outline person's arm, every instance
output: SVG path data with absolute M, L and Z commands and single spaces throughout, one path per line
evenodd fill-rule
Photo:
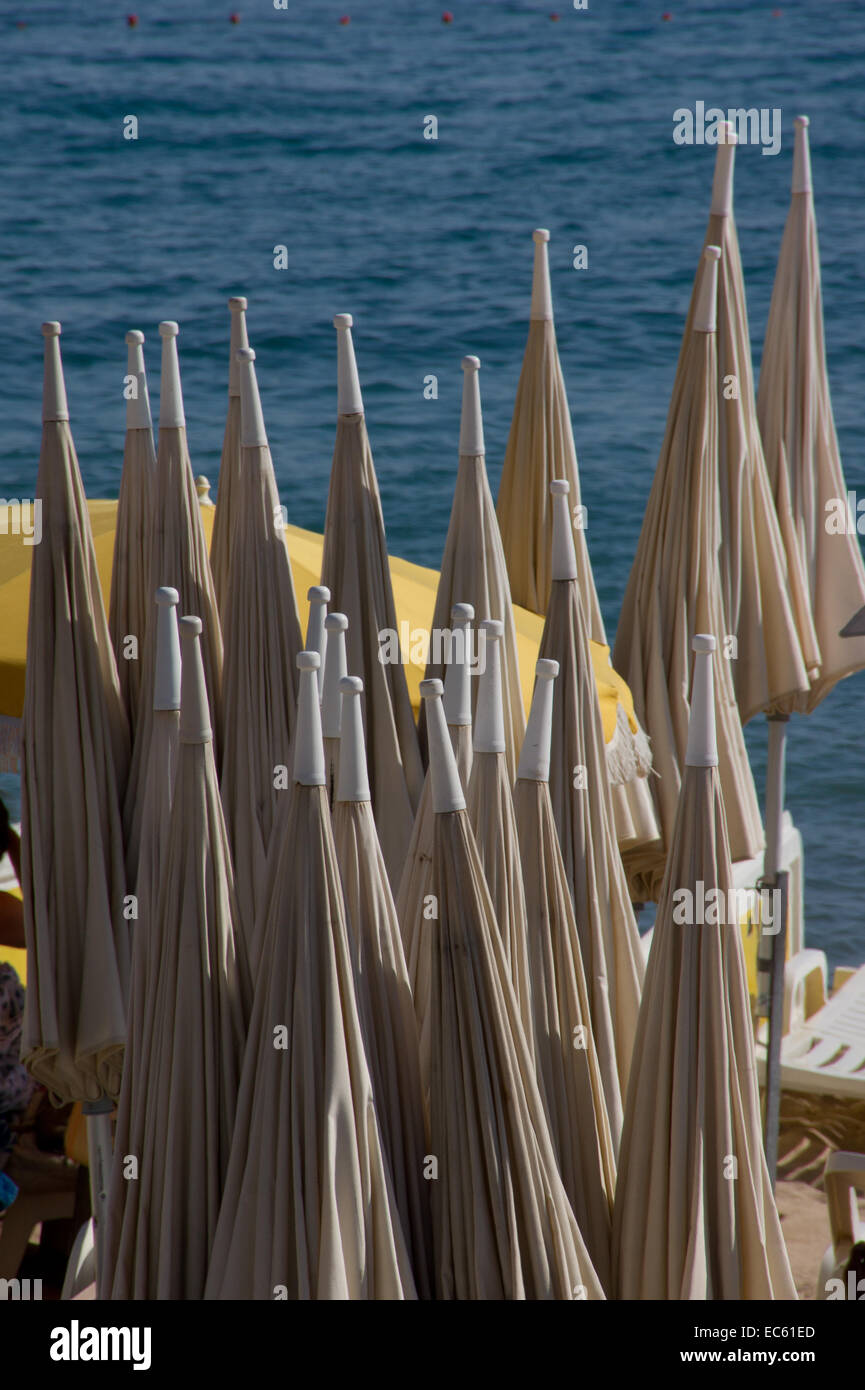
M 24 949 L 26 944 L 25 939 L 23 911 L 23 905 L 20 899 L 7 892 L 0 892 L 0 946 Z

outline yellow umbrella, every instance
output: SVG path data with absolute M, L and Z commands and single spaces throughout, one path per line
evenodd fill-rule
M 240 296 L 229 298 L 228 305 L 231 316 L 228 403 L 210 548 L 210 559 L 215 597 L 220 615 L 224 618 L 229 590 L 230 555 L 234 513 L 241 474 L 241 384 L 238 351 L 249 347 L 246 319 L 247 299 Z

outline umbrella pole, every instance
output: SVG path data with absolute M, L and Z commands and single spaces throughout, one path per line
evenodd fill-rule
M 82 1110 L 87 1122 L 87 1135 L 92 1219 L 94 1230 L 94 1253 L 98 1277 L 101 1270 L 104 1230 L 112 1149 L 111 1115 L 115 1107 L 113 1101 L 103 1094 L 99 1100 L 83 1103 Z
M 782 833 L 785 792 L 786 742 L 789 715 L 773 715 L 768 717 L 769 740 L 766 791 L 766 845 L 763 876 L 759 886 L 779 891 L 779 909 L 773 916 L 773 935 L 762 931 L 758 953 L 758 1015 L 768 1018 L 768 1034 L 764 1107 L 764 1144 L 770 1179 L 774 1191 L 777 1168 L 781 1088 L 781 1049 L 783 1022 L 789 873 L 782 871 Z

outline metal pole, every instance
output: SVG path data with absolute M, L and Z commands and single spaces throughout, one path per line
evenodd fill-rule
M 770 1179 L 774 1190 L 777 1167 L 781 1086 L 781 1045 L 783 1033 L 784 979 L 786 958 L 789 874 L 781 869 L 783 816 L 785 800 L 786 739 L 789 715 L 768 716 L 769 739 L 766 790 L 766 845 L 763 877 L 759 886 L 778 891 L 771 933 L 762 926 L 758 951 L 758 987 L 757 1014 L 769 1020 L 764 1108 L 764 1144 Z
M 115 1107 L 113 1101 L 103 1095 L 99 1100 L 83 1103 L 82 1110 L 87 1122 L 88 1155 L 92 1216 L 94 1231 L 94 1253 L 98 1278 L 101 1272 L 105 1217 L 107 1204 L 108 1187 L 112 1150 L 111 1115 Z

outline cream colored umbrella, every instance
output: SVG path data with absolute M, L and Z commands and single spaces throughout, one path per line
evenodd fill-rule
M 328 810 L 316 672 L 321 658 L 317 652 L 299 653 L 298 718 L 294 742 L 294 779 L 274 858 L 271 895 L 265 911 L 262 949 L 242 1074 L 229 1168 L 205 1296 L 218 1299 L 398 1299 L 416 1296 L 410 1263 L 383 1148 L 357 1004 L 353 957 Z
M 434 914 L 432 896 L 432 853 L 434 822 L 431 775 L 428 769 L 396 900 L 397 916 L 401 931 L 420 1040 L 421 1070 L 425 1093 L 429 1088 L 430 1060 L 430 999 Z M 472 729 L 470 660 L 472 656 L 471 625 L 475 612 L 470 604 L 456 603 L 451 611 L 452 646 L 446 672 L 443 701 L 447 726 L 463 790 L 467 791 L 472 761 Z
M 525 719 L 514 618 L 506 565 L 486 470 L 479 381 L 480 360 L 469 355 L 461 360 L 464 375 L 457 477 L 448 532 L 444 548 L 431 632 L 431 645 L 426 670 L 426 678 L 443 678 L 447 662 L 446 641 L 452 607 L 458 601 L 472 604 L 478 621 L 491 617 L 503 623 L 502 685 L 507 763 L 511 782 L 514 778 L 525 726 Z M 425 739 L 425 709 L 422 702 L 419 718 L 420 735 Z M 477 704 L 477 682 L 472 693 L 472 710 Z
M 243 945 L 239 937 L 229 845 L 218 786 L 200 641 L 202 622 L 195 616 L 180 620 L 183 655 L 178 759 L 168 838 L 151 948 L 156 958 L 151 1028 L 146 1032 L 139 1076 L 140 1092 L 131 1102 L 144 1110 L 134 1196 L 125 1206 L 118 1259 L 112 1272 L 111 1298 L 200 1299 L 203 1294 L 228 1161 L 245 1035 L 250 986 Z M 117 1151 L 116 1165 L 129 1165 L 129 1156 Z
M 553 684 L 559 668 L 556 661 L 542 659 L 537 662 L 535 689 L 514 792 L 514 807 L 525 889 L 534 1052 L 541 1090 L 546 1099 L 551 1138 L 563 1183 L 596 1271 L 606 1291 L 610 1292 L 611 1211 L 615 1185 L 615 1153 L 595 1040 L 578 932 L 557 834 L 548 787 L 553 708 Z
M 229 589 L 230 554 L 234 512 L 237 504 L 241 471 L 241 398 L 240 369 L 237 354 L 241 349 L 249 347 L 246 316 L 248 302 L 245 297 L 232 297 L 227 301 L 231 317 L 229 361 L 228 404 L 211 538 L 210 555 L 214 591 L 220 615 L 224 620 Z
M 431 679 L 420 684 L 426 704 L 434 804 L 433 891 L 436 899 L 431 1000 L 430 1152 L 436 1163 L 432 1194 L 437 1293 L 442 1299 L 601 1299 L 604 1295 L 560 1179 L 544 1107 L 468 815 L 441 704 L 442 682 Z
M 217 753 L 220 747 L 221 717 L 222 639 L 207 550 L 187 442 L 176 340 L 179 330 L 176 323 L 165 321 L 158 326 L 162 340 L 162 362 L 159 428 L 148 592 L 153 593 L 160 585 L 177 588 L 183 613 L 201 617 L 204 627 L 202 651 Z M 152 731 L 152 709 L 149 700 L 142 703 L 134 740 L 130 775 L 123 808 L 124 829 L 127 851 L 127 873 L 135 881 L 142 810 Z M 156 623 L 150 617 L 143 650 L 141 681 L 145 691 L 154 688 Z
M 305 645 L 304 650 L 318 651 L 320 658 L 320 666 L 318 672 L 319 699 L 322 699 L 326 656 L 327 635 L 325 625 L 327 614 L 327 607 L 331 598 L 330 590 L 323 586 L 318 585 L 309 587 L 307 592 L 308 608 L 308 620 Z
M 255 354 L 251 348 L 238 349 L 242 415 L 240 471 L 232 492 L 231 579 L 224 605 L 225 640 L 222 697 L 225 719 L 220 776 L 220 786 L 234 862 L 239 920 L 253 972 L 257 967 L 260 947 L 259 922 L 265 888 L 267 859 L 279 803 L 287 790 L 290 743 L 295 721 L 295 661 L 302 642 L 292 575 L 284 538 L 280 506 L 255 373 Z
M 496 619 L 483 619 L 479 624 L 479 653 L 483 654 L 473 732 L 473 757 L 466 798 L 467 810 L 493 906 L 494 915 L 530 1051 L 534 1044 L 527 938 L 526 905 L 513 804 L 512 781 L 507 764 L 505 723 L 502 694 L 502 653 L 504 625 Z
M 553 575 L 549 605 L 539 655 L 558 662 L 560 670 L 554 694 L 549 788 L 568 883 L 573 902 L 589 996 L 592 1023 L 614 1143 L 617 1149 L 622 1117 L 621 1098 L 626 1087 L 645 965 L 622 861 L 616 842 L 609 782 L 606 771 L 602 720 L 593 673 L 577 572 L 567 479 L 551 482 L 554 523 Z
M 695 660 L 689 731 L 678 813 L 654 931 L 628 1094 L 615 1201 L 613 1241 L 615 1287 L 619 1298 L 661 1300 L 738 1300 L 795 1299 L 796 1293 L 763 1154 L 751 1017 L 720 777 L 712 665 L 715 637 L 699 635 L 693 641 Z
M 126 334 L 128 360 L 126 382 L 126 434 L 116 519 L 109 610 L 109 628 L 116 659 L 121 692 L 131 731 L 135 728 L 140 695 L 141 662 L 151 595 L 148 588 L 155 463 L 152 423 L 143 352 L 144 335 L 135 329 Z
M 721 537 L 719 517 L 716 316 L 718 247 L 708 246 L 703 252 L 704 264 L 689 350 L 683 354 L 671 399 L 666 430 L 617 629 L 613 663 L 631 688 L 638 717 L 652 735 L 655 776 L 650 780 L 663 837 L 653 846 L 627 860 L 633 896 L 657 898 L 675 820 L 687 736 L 690 638 L 696 630 L 726 631 L 719 556 Z M 717 716 L 721 777 L 734 861 L 756 856 L 764 843 L 757 798 L 736 704 L 729 660 L 719 664 L 716 685 Z
M 363 678 L 367 699 L 364 706 L 364 726 L 375 820 L 391 884 L 398 883 L 422 786 L 423 772 L 415 724 L 398 639 L 398 631 L 379 491 L 367 432 L 351 333 L 352 315 L 336 316 L 338 354 L 338 419 L 324 534 L 321 583 L 331 590 L 333 608 L 345 614 L 348 620 L 348 667 Z
M 324 624 L 326 644 L 326 654 L 324 660 L 324 677 L 321 690 L 321 711 L 325 758 L 326 777 L 330 806 L 334 804 L 338 773 L 342 706 L 343 700 L 340 683 L 347 673 L 346 632 L 348 628 L 348 620 L 344 614 L 331 612 L 327 616 Z
M 410 1253 L 418 1295 L 422 1298 L 432 1297 L 433 1279 L 430 1185 L 424 1174 L 426 1148 L 425 1119 L 416 1021 L 396 912 L 380 849 L 371 808 L 360 703 L 362 680 L 344 676 L 339 683 L 342 701 L 339 774 L 333 816 L 334 843 L 344 891 L 348 925 L 358 953 L 357 992 L 382 1143 L 394 1186 L 395 1199 Z

